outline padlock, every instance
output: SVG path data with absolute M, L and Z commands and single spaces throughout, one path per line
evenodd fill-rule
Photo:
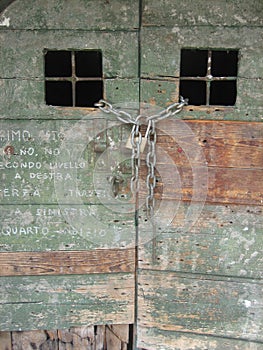
M 143 153 L 146 145 L 147 143 L 147 139 L 144 137 L 142 137 L 140 147 L 140 152 Z M 131 141 L 131 134 L 128 139 L 126 144 L 126 148 L 131 149 L 133 148 Z M 135 143 L 136 143 L 138 139 L 138 137 L 135 137 L 135 141 L 134 139 Z

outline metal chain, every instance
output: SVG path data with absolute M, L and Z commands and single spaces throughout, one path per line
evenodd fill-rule
M 146 179 L 146 183 L 148 191 L 148 194 L 146 198 L 146 204 L 147 216 L 149 219 L 153 218 L 154 212 L 155 201 L 154 196 L 154 190 L 156 186 L 155 165 L 156 167 L 156 144 L 157 136 L 155 126 L 155 121 L 150 119 L 148 122 L 148 125 L 146 133 L 147 140 L 148 146 L 148 151 L 146 157 L 146 163 L 148 170 L 147 178 Z
M 181 112 L 184 106 L 188 104 L 188 100 L 180 96 L 180 102 L 174 103 L 161 111 L 157 114 L 150 116 L 146 118 L 147 126 L 145 137 L 147 139 L 148 149 L 146 157 L 146 163 L 148 170 L 146 181 L 148 192 L 146 199 L 146 203 L 147 217 L 153 220 L 155 203 L 154 192 L 156 185 L 156 177 L 155 173 L 156 159 L 156 147 L 157 137 L 155 123 Z M 126 124 L 133 124 L 131 135 L 132 154 L 131 159 L 132 176 L 130 184 L 131 192 L 136 195 L 139 191 L 139 181 L 140 155 L 141 151 L 140 148 L 142 141 L 142 135 L 140 129 L 140 125 L 141 114 L 134 118 L 128 113 L 124 111 L 115 109 L 110 103 L 102 99 L 94 105 L 105 113 L 111 113 L 115 115 L 117 119 Z
M 98 101 L 100 102 L 95 103 L 94 106 L 99 108 L 103 112 L 108 114 L 111 113 L 117 116 L 117 119 L 126 124 L 138 124 L 138 120 L 140 116 L 139 116 L 135 119 L 128 113 L 124 111 L 115 109 L 110 103 L 102 99 Z
M 178 113 L 182 110 L 184 106 L 188 104 L 188 99 L 184 99 L 181 95 L 180 98 L 180 102 L 177 102 L 172 104 L 158 113 L 158 114 L 150 116 L 147 119 L 147 121 L 152 120 L 159 121 L 165 119 Z
M 154 195 L 154 190 L 156 186 L 156 177 L 155 173 L 156 157 L 156 146 L 157 136 L 155 127 L 155 123 L 159 121 L 167 118 L 176 114 L 180 112 L 184 106 L 188 104 L 188 99 L 184 99 L 181 95 L 180 98 L 180 102 L 175 103 L 162 110 L 158 114 L 150 116 L 146 119 L 148 123 L 147 129 L 145 137 L 147 138 L 148 148 L 148 152 L 146 158 L 146 163 L 148 170 L 148 174 L 146 179 L 146 183 L 148 191 L 148 194 L 146 198 L 146 204 L 147 216 L 149 220 L 153 219 L 154 213 L 155 202 Z
M 142 140 L 142 135 L 140 131 L 140 125 L 138 124 L 134 124 L 132 129 L 131 136 L 132 154 L 131 159 L 132 177 L 131 175 L 130 186 L 131 192 L 136 195 L 139 191 L 139 179 L 140 159 L 140 148 Z

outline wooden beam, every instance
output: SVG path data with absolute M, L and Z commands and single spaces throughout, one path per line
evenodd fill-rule
M 179 332 L 181 336 L 189 333 L 210 336 L 217 336 L 223 338 L 233 338 L 259 342 L 263 342 L 262 325 L 262 312 L 261 308 L 262 302 L 262 283 L 258 281 L 233 278 L 221 277 L 219 281 L 214 276 L 183 274 L 167 271 L 151 271 L 141 270 L 139 274 L 138 307 L 138 317 L 139 327 L 151 329 L 156 328 L 161 331 Z
M 22 276 L 2 277 L 0 285 L 0 312 L 1 316 L 0 323 L 0 329 L 4 331 L 13 330 L 24 330 L 47 329 L 52 330 L 91 325 L 112 324 L 130 324 L 134 323 L 134 274 L 130 273 L 96 273 L 98 274 L 49 276 Z
M 194 176 L 198 175 L 198 183 L 207 193 L 206 203 L 231 203 L 236 204 L 263 205 L 263 123 L 253 122 L 196 121 L 170 120 L 165 120 L 157 124 L 157 163 L 156 168 L 159 174 L 156 190 L 156 199 L 192 201 L 194 191 Z M 145 164 L 141 170 L 142 183 L 148 171 Z M 176 176 L 176 171 L 180 179 L 180 184 Z M 163 190 L 165 185 L 165 193 Z
M 5 252 L 0 254 L 0 276 L 41 275 L 53 275 L 84 274 L 105 273 L 128 272 L 133 272 L 135 264 L 135 253 L 134 249 L 97 249 L 99 250 L 85 251 L 62 251 L 40 252 Z

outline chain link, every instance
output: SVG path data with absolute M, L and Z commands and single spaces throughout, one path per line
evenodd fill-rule
M 147 124 L 147 129 L 144 137 L 147 139 L 148 148 L 146 157 L 147 173 L 146 184 L 148 192 L 146 199 L 146 207 L 148 219 L 153 219 L 155 203 L 154 192 L 156 185 L 156 177 L 155 173 L 156 159 L 156 147 L 157 137 L 155 125 L 158 121 L 162 120 L 180 113 L 184 106 L 188 104 L 188 100 L 180 96 L 180 102 L 174 103 L 161 111 L 157 114 L 150 116 L 146 118 Z M 135 119 L 127 112 L 115 109 L 110 103 L 102 99 L 94 105 L 105 113 L 111 113 L 115 115 L 117 119 L 126 124 L 133 124 L 131 135 L 132 154 L 131 159 L 132 174 L 130 184 L 131 192 L 136 195 L 139 191 L 139 174 L 141 157 L 140 156 L 141 152 L 140 148 L 142 141 L 142 135 L 140 129 L 140 120 L 142 116 L 138 115 Z
M 147 216 L 149 219 L 153 218 L 154 212 L 155 201 L 154 196 L 154 190 L 156 186 L 155 165 L 156 167 L 156 144 L 157 136 L 155 126 L 155 121 L 153 120 L 149 120 L 148 123 L 147 131 L 147 135 L 148 151 L 146 157 L 146 163 L 148 170 L 147 178 L 146 179 L 146 183 L 148 191 L 148 194 L 146 198 L 146 204 Z
M 150 116 L 147 119 L 147 121 L 152 120 L 159 121 L 165 119 L 178 113 L 182 110 L 184 106 L 188 104 L 188 99 L 184 99 L 181 95 L 180 98 L 180 102 L 177 102 L 172 104 L 158 113 L 158 114 Z
M 139 191 L 139 179 L 140 159 L 140 147 L 142 140 L 142 135 L 140 131 L 140 127 L 139 124 L 135 124 L 132 129 L 131 136 L 132 153 L 131 160 L 131 164 L 132 174 L 130 184 L 131 192 L 136 195 Z
M 110 103 L 102 99 L 98 101 L 100 102 L 95 103 L 95 105 L 94 106 L 99 108 L 103 112 L 108 114 L 111 113 L 117 116 L 117 119 L 126 124 L 138 124 L 138 119 L 141 117 L 139 116 L 135 119 L 128 113 L 124 111 L 115 109 Z

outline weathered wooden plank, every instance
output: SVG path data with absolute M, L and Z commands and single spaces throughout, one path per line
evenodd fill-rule
M 230 350 L 258 350 L 262 349 L 262 343 L 244 340 L 226 338 L 220 337 L 200 335 L 196 334 L 188 333 L 183 333 L 166 330 L 162 330 L 154 327 L 149 328 L 141 326 L 138 331 L 138 348 L 148 349 L 155 350 L 191 350 L 189 349 L 202 350 L 206 349 L 213 350 L 223 350 L 221 349 Z
M 45 104 L 44 81 L 40 80 L 14 79 L 0 79 L 1 94 L 0 97 L 0 119 L 54 119 L 78 119 L 85 118 L 90 115 L 93 111 L 91 108 L 81 108 L 83 107 L 68 108 L 49 106 Z M 126 78 L 122 79 L 117 78 L 109 79 L 104 79 L 104 94 L 105 98 L 113 103 L 128 102 L 138 101 L 139 88 L 138 79 L 130 79 Z
M 59 197 L 64 204 L 81 204 L 88 201 L 92 198 L 91 202 L 100 204 L 100 196 L 105 196 L 108 190 L 108 198 L 112 195 L 109 181 L 104 177 L 105 185 L 104 194 L 95 195 L 94 179 L 93 175 L 97 160 L 102 153 L 110 144 L 112 138 L 107 138 L 107 133 L 112 127 L 117 126 L 114 133 L 115 137 L 115 142 L 119 144 L 122 140 L 123 132 L 119 121 L 101 118 L 102 112 L 93 114 L 79 121 L 1 121 L 0 130 L 0 146 L 2 150 L 3 156 L 0 166 L 1 170 L 2 185 L 1 192 L 2 203 L 58 203 Z M 112 151 L 111 158 L 104 165 L 105 170 L 102 175 L 108 176 L 112 175 L 112 167 L 118 166 L 125 148 L 119 151 L 117 144 Z M 97 152 L 97 145 L 103 145 L 102 149 Z M 102 171 L 97 163 L 97 174 Z M 113 198 L 112 204 L 116 203 Z
M 81 50 L 90 49 L 102 50 L 103 64 L 103 76 L 106 78 L 138 78 L 138 46 L 137 33 L 125 32 L 116 31 L 111 33 L 103 32 L 88 32 L 82 31 L 78 32 L 66 30 L 63 31 L 0 31 L 1 54 L 0 69 L 0 78 L 6 78 L 27 79 L 32 78 L 38 80 L 44 78 L 44 49 L 68 50 L 69 49 Z
M 12 349 L 17 349 L 22 350 L 26 349 L 31 350 L 39 350 L 43 349 L 52 350 L 58 350 L 58 344 L 57 337 L 50 337 L 50 332 L 44 331 L 45 330 L 41 330 L 37 331 L 17 332 L 12 332 Z
M 0 331 L 0 350 L 12 350 L 12 346 L 11 333 L 9 332 L 4 332 Z
M 0 253 L 0 276 L 39 275 L 56 275 L 102 273 L 127 272 L 133 272 L 135 265 L 135 249 L 107 249 L 103 250 L 83 251 L 76 251 L 32 252 L 24 252 Z
M 95 346 L 95 335 L 94 328 L 93 326 L 90 326 L 86 327 L 77 327 L 65 330 L 59 330 L 58 332 L 59 344 L 59 350 L 71 350 L 78 349 L 83 350 L 85 349 L 90 350 L 97 349 L 93 346 Z
M 230 276 L 235 276 L 255 278 L 263 278 L 263 256 L 262 258 L 263 245 L 262 238 L 259 232 L 255 233 L 255 230 L 245 231 L 246 227 L 239 231 L 239 225 L 233 224 L 232 230 L 224 230 L 222 235 L 196 234 L 184 234 L 174 233 L 172 237 L 166 238 L 164 233 L 163 238 L 161 234 L 155 239 L 154 244 L 151 242 L 141 248 L 141 254 L 139 255 L 140 267 L 147 269 L 170 270 L 174 271 Z M 262 227 L 257 230 L 263 230 Z
M 107 328 L 103 325 L 99 326 L 97 326 L 96 331 L 96 350 L 104 350 L 105 346 L 106 339 L 105 338 L 105 328 Z
M 3 180 L 1 191 L 3 203 L 17 204 L 30 203 L 42 203 L 79 204 L 86 203 L 99 204 L 101 200 L 108 200 L 108 204 L 118 204 L 114 199 L 110 200 L 110 185 L 106 177 L 112 174 L 112 166 L 118 167 L 122 155 L 129 159 L 130 155 L 124 153 L 124 149 L 119 150 L 117 145 L 112 151 L 111 156 L 107 161 L 102 169 L 98 169 L 96 150 L 96 139 L 103 130 L 108 131 L 111 127 L 120 123 L 103 119 L 93 119 L 89 118 L 78 122 L 68 121 L 1 121 L 1 144 L 5 159 L 0 164 Z M 199 153 L 203 151 L 204 171 L 208 171 L 208 193 L 207 200 L 213 202 L 249 204 L 261 205 L 262 195 L 262 143 L 263 135 L 261 123 L 250 123 L 246 130 L 246 125 L 241 123 L 205 122 L 184 122 L 167 120 L 158 124 L 162 134 L 166 133 L 168 137 L 160 138 L 160 148 L 168 154 L 168 160 L 163 160 L 157 150 L 157 160 L 162 160 L 156 165 L 169 172 L 169 166 L 176 166 L 181 177 L 183 200 L 191 200 L 192 174 L 194 172 L 195 160 L 194 154 L 189 160 L 189 147 L 198 147 Z M 172 188 L 174 180 L 172 176 L 166 186 L 171 189 L 167 198 L 178 198 L 181 188 Z M 122 129 L 115 128 L 116 142 L 121 142 L 123 138 Z M 104 134 L 104 139 L 98 141 L 106 149 L 110 142 Z M 100 178 L 98 185 L 93 175 L 95 166 Z M 184 135 L 185 129 L 188 124 L 192 129 L 188 128 L 189 134 Z M 125 174 L 126 179 L 123 186 L 127 185 L 129 174 Z M 142 167 L 142 177 L 146 170 Z M 175 141 L 169 145 L 167 140 Z M 161 184 L 161 180 L 157 189 L 157 194 Z M 23 181 L 27 182 L 26 188 Z M 96 197 L 96 188 L 98 193 Z
M 243 78 L 253 78 L 255 79 L 262 78 L 263 65 L 262 52 L 262 41 L 258 44 L 258 39 L 262 37 L 262 33 L 261 28 L 242 27 L 238 28 L 234 27 L 224 27 L 222 32 L 222 27 L 204 26 L 196 27 L 190 26 L 182 27 L 176 26 L 173 28 L 143 28 L 142 35 L 142 58 L 141 73 L 142 77 L 151 78 L 160 78 L 164 77 L 171 78 L 178 78 L 180 74 L 180 53 L 182 48 L 204 48 L 235 49 L 240 50 L 240 54 L 238 68 L 238 77 Z
M 151 226 L 144 212 L 140 209 L 139 222 L 140 231 L 139 236 L 139 266 L 144 269 L 169 270 L 196 273 L 202 273 L 210 275 L 235 276 L 257 278 L 262 278 L 262 228 L 263 222 L 262 207 L 233 205 L 208 205 L 178 202 L 180 203 L 167 202 L 160 211 L 156 202 L 155 225 Z
M 194 198 L 193 194 L 197 187 L 203 188 L 203 192 L 207 190 L 206 201 L 216 203 L 232 203 L 262 205 L 263 201 L 262 185 L 263 143 L 263 134 L 262 123 L 221 122 L 209 121 L 194 121 L 188 122 L 170 119 L 160 122 L 157 127 L 161 130 L 161 135 L 168 135 L 157 137 L 157 163 L 156 168 L 159 172 L 158 183 L 156 187 L 156 198 L 161 199 L 188 200 L 199 201 L 201 198 Z M 141 178 L 146 178 L 147 166 L 141 168 Z
M 209 0 L 202 1 L 194 3 L 185 2 L 183 3 L 179 0 L 171 0 L 157 1 L 143 0 L 143 26 L 160 26 L 173 27 L 174 25 L 187 26 L 205 26 L 209 25 L 218 26 L 259 26 L 263 24 L 262 18 L 260 15 L 263 11 L 262 3 L 255 0 L 251 1 L 249 4 L 244 0 L 237 2 L 239 3 L 219 0 L 214 0 L 212 6 Z
M 183 150 L 185 147 L 186 151 L 195 140 L 204 154 L 208 167 L 243 168 L 262 168 L 263 164 L 263 123 L 251 122 L 242 122 L 236 121 L 226 122 L 201 120 L 186 120 L 169 122 L 168 127 L 166 126 L 167 122 L 158 123 L 156 127 L 158 132 L 158 145 L 168 151 L 174 162 L 178 165 L 187 165 L 189 160 Z M 187 136 L 184 125 L 191 127 Z M 194 138 L 191 137 L 190 130 L 193 132 Z M 195 161 L 193 156 L 193 162 Z
M 208 184 L 206 202 L 211 203 L 241 204 L 244 205 L 262 205 L 263 201 L 262 185 L 263 183 L 263 170 L 253 169 L 217 168 L 208 167 Z M 181 185 L 180 187 L 176 181 L 176 177 L 171 176 L 170 181 L 163 184 L 161 180 L 158 180 L 158 184 L 156 187 L 156 199 L 163 200 L 167 200 L 188 201 L 192 200 L 194 187 L 193 185 L 192 178 L 193 170 L 189 167 L 177 167 L 180 175 Z M 142 178 L 146 177 L 147 171 L 143 169 L 142 172 Z M 165 194 L 162 194 L 162 187 L 165 186 Z
M 1 321 L 0 328 L 3 330 L 17 330 L 21 329 L 25 330 L 44 329 L 64 329 L 76 326 L 96 324 L 119 323 L 124 324 L 128 322 L 133 324 L 134 298 L 134 278 L 133 274 L 127 273 L 120 273 L 116 274 L 101 274 L 70 276 L 50 276 L 10 277 L 3 277 L 0 279 L 1 301 L 0 305 L 1 313 Z
M 262 206 L 256 206 L 226 205 L 211 205 L 207 204 L 203 205 L 195 205 L 192 203 L 181 202 L 179 206 L 171 207 L 170 210 L 174 210 L 171 218 L 171 213 L 162 211 L 162 215 L 167 222 L 171 224 L 161 231 L 156 233 L 156 237 L 162 238 L 172 238 L 175 233 L 184 233 L 224 236 L 224 234 L 232 235 L 235 231 L 240 232 L 254 232 L 257 236 L 261 237 L 261 230 L 263 223 Z M 188 217 L 191 206 L 193 210 L 197 209 L 198 213 L 193 224 L 187 225 L 188 221 L 192 222 L 191 213 Z M 142 221 L 144 220 L 143 213 L 140 212 Z M 148 229 L 151 228 L 148 224 Z M 158 207 L 158 201 L 157 203 L 157 209 Z
M 129 329 L 127 325 L 122 325 L 118 327 L 112 326 L 106 326 L 106 337 L 107 347 L 110 349 L 123 350 L 127 350 L 127 346 L 128 342 L 127 338 L 128 330 Z M 124 339 L 123 337 L 124 334 Z
M 76 206 L 72 204 L 67 206 L 49 205 L 24 205 L 18 206 L 14 205 L 0 206 L 0 251 L 4 252 L 17 251 L 42 251 L 89 250 L 101 248 L 117 248 L 134 247 L 135 242 L 134 229 L 134 219 L 132 213 L 129 214 L 121 213 L 118 207 L 110 209 L 109 207 L 92 205 Z
M 209 279 L 207 275 L 200 275 L 198 276 L 177 274 L 173 272 L 155 271 L 140 271 L 139 278 L 139 286 L 138 313 L 139 327 L 153 328 L 168 331 L 182 332 L 181 336 L 191 333 L 241 339 L 253 341 L 263 342 L 262 334 L 263 312 L 262 283 L 251 280 L 242 280 L 222 278 L 219 281 L 214 278 Z
M 89 1 L 78 0 L 71 3 L 64 1 L 55 1 L 51 0 L 47 1 L 40 0 L 34 1 L 25 1 L 15 2 L 6 8 L 0 19 L 10 18 L 9 23 L 5 25 L 6 28 L 13 29 L 49 29 L 96 30 L 133 30 L 138 27 L 139 15 L 138 13 L 139 9 L 138 1 L 121 0 L 121 4 L 118 0 L 110 1 L 110 2 L 101 0 Z
M 181 119 L 212 120 L 224 120 L 257 121 L 262 122 L 263 109 L 261 101 L 262 101 L 262 79 L 250 79 L 238 78 L 237 83 L 238 93 L 235 107 L 221 106 L 192 106 L 192 105 L 185 107 L 178 117 Z M 163 108 L 179 100 L 179 78 L 171 78 L 173 79 L 168 78 L 154 79 L 141 79 L 141 93 L 142 99 L 145 103 L 149 103 Z
M 129 342 L 129 325 L 111 325 L 107 326 L 111 331 L 113 333 L 124 343 L 128 344 Z

